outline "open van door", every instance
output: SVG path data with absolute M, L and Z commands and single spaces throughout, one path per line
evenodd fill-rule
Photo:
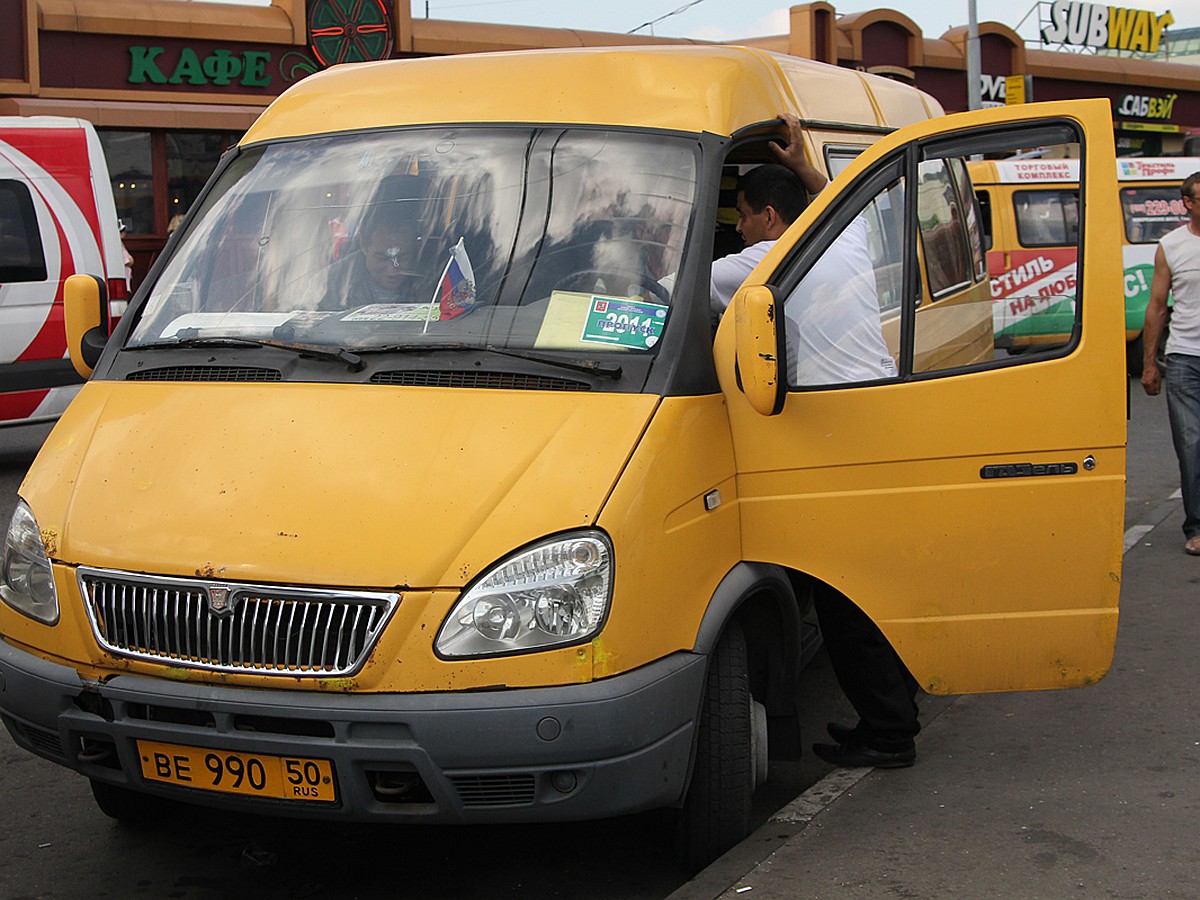
M 1100 680 L 1111 663 L 1118 619 L 1125 461 L 1124 321 L 1112 127 L 1107 101 L 1084 100 L 971 112 L 918 123 L 879 140 L 820 194 L 751 275 L 719 328 L 715 352 L 735 444 L 744 558 L 775 563 L 809 574 L 843 592 L 878 624 L 926 691 L 950 693 L 1073 687 Z M 1082 204 L 1073 330 L 1066 344 L 1013 356 L 991 346 L 991 301 L 976 206 L 964 161 L 1008 152 L 1027 158 L 1080 157 Z

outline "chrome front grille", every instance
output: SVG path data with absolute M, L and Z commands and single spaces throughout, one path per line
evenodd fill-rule
M 354 674 L 365 661 L 400 599 L 399 594 L 316 590 L 242 583 L 143 576 L 130 573 L 81 568 L 77 575 L 93 631 L 101 646 L 115 654 L 198 669 L 276 675 L 324 677 Z

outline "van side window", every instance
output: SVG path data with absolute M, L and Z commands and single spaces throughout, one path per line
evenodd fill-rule
M 46 264 L 35 209 L 27 186 L 15 180 L 0 180 L 0 284 L 20 282 L 38 282 L 47 280 Z
M 976 190 L 976 199 L 980 214 L 980 221 L 985 249 L 990 250 L 993 245 L 993 229 L 991 193 L 985 189 Z
M 835 178 L 853 162 L 866 148 L 861 146 L 826 146 L 825 151 L 826 166 L 831 179 Z
M 1014 191 L 1013 201 L 1019 243 L 1026 247 L 1047 247 L 1072 245 L 1078 243 L 1078 190 Z
M 1126 237 L 1129 242 L 1135 244 L 1154 244 L 1168 233 L 1187 221 L 1188 215 L 1178 188 L 1171 186 L 1160 187 L 1124 188 L 1120 192 Z

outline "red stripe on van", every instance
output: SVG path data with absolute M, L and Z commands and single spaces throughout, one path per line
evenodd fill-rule
M 55 295 L 43 325 L 30 343 L 17 358 L 17 361 L 63 358 L 67 353 L 64 308 L 64 282 L 68 276 L 75 273 L 75 263 L 72 251 L 61 224 L 55 216 L 54 222 L 61 253 L 60 271 L 50 280 L 56 281 Z
M 49 173 L 68 193 L 85 218 L 99 246 L 103 248 L 99 225 L 99 218 L 89 172 L 90 164 L 85 133 L 82 128 L 19 128 L 6 132 L 5 141 L 28 156 Z M 97 173 L 98 177 L 104 178 L 107 173 Z
M 4 393 L 0 394 L 0 421 L 7 421 L 28 419 L 50 392 L 46 389 Z

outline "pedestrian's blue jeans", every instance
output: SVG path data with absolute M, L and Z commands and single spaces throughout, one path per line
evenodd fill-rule
M 1168 410 L 1175 449 L 1179 464 L 1185 518 L 1183 530 L 1187 539 L 1200 535 L 1200 356 L 1168 354 L 1166 358 L 1165 380 Z

